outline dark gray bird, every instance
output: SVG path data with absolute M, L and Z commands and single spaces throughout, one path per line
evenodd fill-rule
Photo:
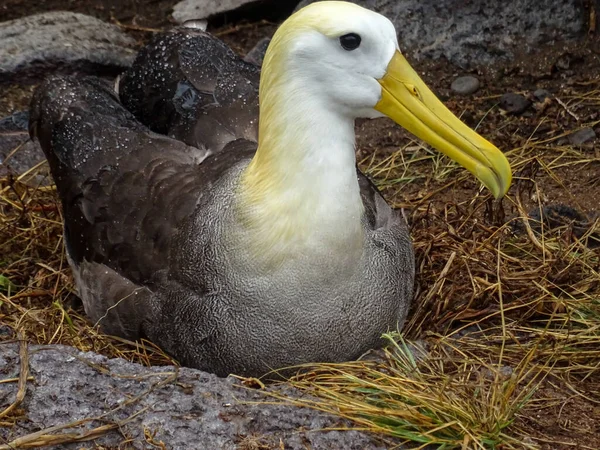
M 414 274 L 414 257 L 407 228 L 400 214 L 388 206 L 376 189 L 355 167 L 353 119 L 386 115 L 467 167 L 500 197 L 510 185 L 510 169 L 502 152 L 464 125 L 436 99 L 399 52 L 395 31 L 388 19 L 352 4 L 341 2 L 321 2 L 298 11 L 279 28 L 269 46 L 258 85 L 259 69 L 235 56 L 222 42 L 199 30 L 180 29 L 158 38 L 142 51 L 120 83 L 121 103 L 111 88 L 95 78 L 50 77 L 36 92 L 32 104 L 31 134 L 38 138 L 47 156 L 64 209 L 66 249 L 87 314 L 107 332 L 131 339 L 147 337 L 186 365 L 221 374 L 261 375 L 270 370 L 306 362 L 350 360 L 381 344 L 382 333 L 402 326 L 410 303 Z M 260 117 L 257 101 L 260 90 Z

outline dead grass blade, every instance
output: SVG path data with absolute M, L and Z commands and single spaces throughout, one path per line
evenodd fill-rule
M 25 397 L 27 381 L 29 376 L 28 349 L 28 343 L 23 337 L 21 333 L 18 333 L 19 347 L 20 368 L 18 382 L 18 388 L 15 401 L 0 413 L 0 419 L 1 419 L 7 416 L 12 412 L 21 404 Z

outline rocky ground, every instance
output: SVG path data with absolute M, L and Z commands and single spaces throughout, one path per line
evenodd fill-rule
M 36 381 L 28 388 L 26 406 L 27 421 L 21 421 L 18 426 L 0 432 L 0 444 L 18 439 L 11 448 L 24 448 L 36 442 L 62 449 L 80 449 L 83 444 L 74 441 L 73 436 L 78 433 L 94 439 L 95 448 L 118 448 L 126 442 L 136 443 L 136 448 L 160 448 L 161 440 L 168 448 L 181 449 L 191 448 L 245 450 L 279 448 L 281 442 L 285 443 L 285 448 L 302 450 L 309 446 L 320 449 L 385 449 L 385 442 L 358 431 L 336 431 L 347 424 L 331 415 L 305 408 L 287 405 L 269 396 L 264 392 L 298 396 L 289 386 L 269 387 L 268 391 L 244 388 L 242 381 L 232 377 L 225 379 L 195 370 L 165 366 L 148 368 L 119 359 L 110 359 L 92 352 L 82 353 L 70 347 L 56 346 L 31 346 L 26 350 L 29 363 L 29 373 Z M 0 345 L 0 373 L 3 379 L 19 377 L 19 344 Z M 10 384 L 0 384 L 0 402 L 5 403 L 15 394 Z M 118 432 L 106 433 L 101 427 L 110 422 Z M 48 426 L 60 424 L 51 431 Z

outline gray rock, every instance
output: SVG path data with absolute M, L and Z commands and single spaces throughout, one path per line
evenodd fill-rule
M 514 93 L 508 93 L 503 95 L 500 100 L 500 107 L 507 112 L 513 114 L 520 114 L 524 112 L 531 105 L 531 101 L 522 95 Z
M 6 325 L 2 324 L 0 324 L 0 339 L 12 339 L 14 335 L 13 329 Z
M 127 448 L 154 448 L 144 440 L 144 428 L 155 434 L 154 442 L 162 442 L 170 449 L 205 449 L 280 448 L 280 440 L 286 449 L 385 449 L 368 434 L 357 431 L 321 431 L 325 428 L 348 424 L 333 416 L 310 409 L 281 404 L 252 403 L 273 400 L 261 391 L 237 387 L 241 382 L 233 378 L 219 378 L 214 375 L 192 369 L 180 368 L 175 379 L 175 367 L 145 367 L 119 359 L 110 359 L 90 352 L 85 354 L 67 346 L 50 345 L 46 346 L 30 346 L 29 353 L 30 372 L 34 380 L 27 383 L 27 391 L 23 405 L 25 419 L 20 420 L 15 428 L 0 427 L 0 442 L 7 442 L 40 429 L 104 415 L 103 421 L 90 422 L 62 432 L 79 433 L 104 424 L 124 420 L 139 412 L 135 418 L 121 426 L 120 432 L 112 431 L 95 440 L 96 445 L 116 447 L 125 440 L 124 435 L 132 439 Z M 0 379 L 17 377 L 19 373 L 18 344 L 0 342 Z M 0 411 L 14 400 L 17 390 L 17 383 L 0 383 Z M 300 394 L 284 384 L 269 386 L 267 390 L 287 395 Z M 66 444 L 51 448 L 58 449 L 80 449 L 82 444 Z M 251 438 L 265 446 L 242 446 L 243 441 Z
M 172 16 L 175 21 L 180 24 L 188 20 L 203 19 L 225 12 L 231 11 L 249 3 L 256 3 L 258 0 L 183 0 L 176 4 L 173 8 Z
M 480 86 L 480 81 L 476 77 L 468 75 L 459 77 L 454 80 L 451 85 L 451 89 L 456 93 L 462 95 L 468 95 L 472 94 L 478 90 Z
M 40 163 L 45 161 L 45 157 L 39 144 L 29 139 L 28 133 L 19 133 L 9 139 L 0 135 L 0 177 L 6 176 L 10 174 L 17 176 L 23 174 Z M 48 165 L 42 165 L 34 171 L 21 179 L 22 182 L 31 186 L 36 186 L 53 184 L 50 175 Z
M 135 56 L 135 41 L 124 33 L 117 27 L 90 16 L 68 12 L 49 12 L 0 23 L 0 81 L 9 80 L 42 74 L 48 70 L 59 69 L 65 71 L 81 70 L 94 72 L 95 74 L 116 73 L 131 64 Z
M 244 59 L 248 62 L 252 63 L 258 66 L 261 66 L 267 49 L 270 42 L 271 38 L 267 37 L 260 40 L 248 53 Z
M 545 101 L 547 97 L 551 99 L 552 95 L 548 90 L 544 89 L 538 89 L 533 92 L 533 95 L 536 101 L 541 102 Z
M 556 69 L 564 71 L 568 71 L 572 64 L 572 55 L 569 53 L 565 53 L 558 58 L 555 63 L 554 66 Z
M 9 116 L 0 120 L 0 132 L 5 131 L 28 131 L 29 111 L 18 111 Z
M 596 134 L 593 128 L 589 127 L 585 127 L 569 135 L 568 138 L 569 142 L 573 145 L 581 145 L 596 139 Z
M 208 30 L 207 29 L 208 23 L 206 20 L 202 19 L 193 19 L 191 20 L 187 20 L 183 22 L 182 27 L 187 28 L 204 31 Z
M 41 162 L 45 161 L 45 157 L 39 144 L 30 140 L 28 130 L 28 122 L 29 116 L 28 112 L 17 112 L 12 115 L 0 120 L 0 176 L 5 176 L 9 174 L 19 175 L 24 173 Z M 49 184 L 50 180 L 47 165 L 22 181 L 32 185 Z
M 393 22 L 398 33 L 401 47 L 417 59 L 427 58 L 436 59 L 444 57 L 453 63 L 463 67 L 486 64 L 513 57 L 515 52 L 536 50 L 539 45 L 552 40 L 564 40 L 582 36 L 585 32 L 585 19 L 587 15 L 585 3 L 579 0 L 518 0 L 508 1 L 488 0 L 466 1 L 444 0 L 350 0 L 384 15 Z M 303 0 L 297 8 L 304 6 L 318 0 Z

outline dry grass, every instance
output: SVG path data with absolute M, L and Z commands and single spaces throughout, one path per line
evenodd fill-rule
M 134 343 L 104 335 L 87 320 L 77 298 L 73 294 L 74 290 L 73 281 L 65 256 L 62 239 L 62 221 L 59 202 L 53 186 L 44 186 L 44 178 L 34 176 L 38 168 L 19 176 L 0 179 L 0 240 L 3 244 L 0 249 L 0 323 L 20 331 L 29 342 L 41 344 L 63 344 L 73 346 L 83 351 L 93 351 L 112 357 L 119 357 L 146 365 L 174 364 L 173 360 L 150 342 Z
M 519 146 L 506 153 L 516 174 L 513 189 L 501 203 L 495 202 L 483 191 L 471 199 L 460 190 L 469 177 L 452 162 L 412 142 L 378 159 L 372 155 L 361 163 L 391 197 L 401 199 L 397 205 L 411 208 L 412 229 L 417 257 L 418 287 L 414 307 L 402 337 L 388 334 L 390 345 L 381 357 L 342 364 L 325 364 L 308 368 L 290 382 L 312 396 L 286 400 L 298 405 L 305 405 L 345 417 L 372 432 L 398 438 L 400 442 L 420 447 L 449 448 L 599 448 L 600 396 L 600 260 L 597 248 L 598 220 L 590 219 L 583 233 L 575 232 L 572 223 L 550 230 L 546 223 L 523 220 L 532 206 L 541 205 L 545 195 L 557 197 L 580 209 L 585 196 L 595 206 L 600 191 L 594 181 L 600 171 L 600 155 L 594 149 L 574 147 L 565 143 L 566 132 L 553 128 L 541 136 L 524 135 Z M 600 91 L 596 89 L 573 97 L 559 105 L 565 109 L 586 101 L 592 106 L 600 104 Z M 574 191 L 571 184 L 583 183 L 584 178 L 566 179 L 585 170 L 593 173 L 590 184 Z M 596 127 L 599 121 L 578 123 L 570 132 L 587 126 Z M 405 192 L 415 181 L 429 188 Z M 537 129 L 551 118 L 540 115 Z
M 325 364 L 296 377 L 292 382 L 298 388 L 311 394 L 313 398 L 291 401 L 343 416 L 376 433 L 381 433 L 423 446 L 431 444 L 445 448 L 540 448 L 531 437 L 543 437 L 527 419 L 558 400 L 537 395 L 539 387 L 551 385 L 594 406 L 600 403 L 600 282 L 598 254 L 577 241 L 568 243 L 568 230 L 560 230 L 544 238 L 525 232 L 516 236 L 511 233 L 509 224 L 496 228 L 464 222 L 464 214 L 446 214 L 447 222 L 415 223 L 414 237 L 420 261 L 420 293 L 405 335 L 417 345 L 416 349 L 397 336 L 387 336 L 391 343 L 383 358 L 335 365 Z M 473 203 L 483 208 L 487 200 L 480 198 Z
M 314 366 L 289 382 L 313 396 L 284 400 L 306 405 L 351 419 L 361 428 L 419 446 L 434 445 L 440 448 L 557 448 L 578 445 L 582 448 L 600 448 L 597 431 L 549 420 L 570 414 L 571 421 L 600 420 L 600 264 L 598 251 L 588 247 L 600 227 L 593 219 L 584 235 L 576 235 L 570 225 L 552 230 L 522 220 L 529 208 L 542 203 L 551 185 L 553 194 L 578 208 L 584 190 L 600 194 L 600 188 L 592 182 L 576 194 L 568 177 L 586 170 L 600 175 L 600 155 L 592 149 L 580 149 L 564 143 L 565 130 L 553 127 L 541 134 L 536 132 L 545 124 L 567 116 L 580 113 L 580 107 L 600 105 L 600 90 L 593 86 L 576 95 L 566 96 L 548 114 L 537 117 L 537 126 L 524 133 L 508 153 L 515 175 L 514 188 L 502 203 L 494 202 L 484 190 L 473 196 L 473 179 L 450 161 L 413 142 L 386 154 L 371 156 L 362 163 L 397 206 L 409 207 L 417 259 L 418 283 L 413 310 L 402 337 L 389 334 L 390 345 L 381 357 L 355 362 Z M 0 179 L 0 322 L 21 333 L 32 343 L 60 343 L 148 365 L 174 363 L 151 343 L 132 343 L 106 336 L 90 325 L 73 295 L 73 283 L 64 257 L 60 211 L 54 188 L 34 184 L 31 174 Z M 597 126 L 598 122 L 580 122 L 576 126 Z M 516 132 L 508 130 L 506 141 L 512 142 Z M 494 136 L 492 124 L 483 134 Z M 482 107 L 486 118 L 491 110 Z

